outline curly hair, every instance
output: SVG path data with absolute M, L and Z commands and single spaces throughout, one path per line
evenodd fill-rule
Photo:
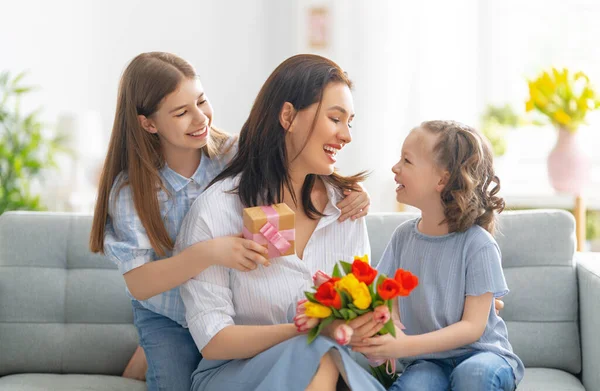
M 450 232 L 463 232 L 475 224 L 480 226 L 493 234 L 496 220 L 496 215 L 502 212 L 505 206 L 504 200 L 496 194 L 500 191 L 500 181 L 493 168 L 493 157 L 489 143 L 478 131 L 473 128 L 455 121 L 447 121 L 438 120 L 423 122 L 419 127 L 438 136 L 437 142 L 433 149 L 434 157 L 438 166 L 448 171 L 449 175 L 447 184 L 441 194 L 445 218 L 444 223 L 448 224 Z

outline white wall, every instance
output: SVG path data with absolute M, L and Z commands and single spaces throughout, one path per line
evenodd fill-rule
M 534 16 L 543 8 L 541 0 L 527 0 L 528 8 L 510 0 L 510 6 L 499 6 L 492 0 L 432 0 L 412 1 L 380 0 L 371 2 L 362 0 L 213 0 L 191 1 L 129 0 L 125 1 L 22 0 L 2 2 L 0 70 L 31 71 L 27 81 L 42 88 L 25 102 L 28 107 L 43 106 L 47 121 L 54 124 L 61 114 L 76 113 L 79 143 L 92 143 L 96 148 L 83 148 L 87 153 L 102 156 L 112 124 L 119 77 L 127 63 L 140 52 L 156 50 L 173 52 L 188 60 L 196 67 L 215 109 L 215 123 L 229 132 L 239 132 L 260 87 L 271 71 L 284 59 L 299 52 L 316 52 L 330 57 L 346 70 L 355 83 L 355 119 L 352 142 L 339 157 L 339 168 L 347 174 L 363 170 L 373 171 L 367 183 L 373 201 L 372 211 L 395 210 L 394 185 L 389 169 L 398 157 L 402 142 L 408 130 L 423 120 L 449 118 L 477 125 L 480 112 L 486 103 L 523 102 L 525 86 L 522 64 L 533 70 L 565 58 L 562 50 L 545 51 L 553 41 L 540 36 L 524 39 L 528 18 L 538 19 L 536 26 L 545 23 Z M 331 14 L 331 46 L 317 52 L 307 44 L 307 11 L 312 6 L 328 7 Z M 577 5 L 570 8 L 566 26 L 559 24 L 561 8 L 543 9 L 546 14 L 553 12 L 552 36 L 565 36 L 578 25 L 574 15 L 600 12 L 591 0 L 577 0 Z M 581 46 L 568 52 L 568 57 L 582 63 L 598 64 L 597 56 Z M 67 182 L 50 181 L 43 190 L 50 193 L 50 186 L 68 188 Z M 545 172 L 520 170 L 533 178 L 545 178 Z M 534 63 L 524 55 L 540 52 Z M 576 35 L 581 38 L 589 28 L 584 26 Z M 566 38 L 560 42 L 563 47 L 572 41 Z M 591 27 L 593 17 L 584 20 Z
M 84 1 L 70 0 L 23 0 L 16 2 L 3 2 L 2 8 L 0 68 L 16 72 L 25 69 L 30 71 L 28 81 L 42 88 L 34 104 L 43 106 L 50 120 L 65 111 L 79 112 L 91 110 L 100 112 L 104 128 L 108 131 L 112 125 L 119 77 L 127 63 L 140 52 L 156 50 L 176 53 L 191 62 L 199 73 L 216 111 L 216 121 L 221 127 L 235 131 L 241 127 L 254 96 L 268 73 L 266 55 L 266 17 L 263 0 L 243 1 L 191 1 L 127 0 Z

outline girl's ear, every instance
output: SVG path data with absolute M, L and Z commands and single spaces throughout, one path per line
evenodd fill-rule
M 141 127 L 149 133 L 153 134 L 157 134 L 157 129 L 154 122 L 150 119 L 143 115 L 138 115 L 138 120 L 140 124 Z
M 448 183 L 450 177 L 450 173 L 447 171 L 443 171 L 438 182 L 436 186 L 436 192 L 437 190 L 440 194 L 442 192 Z
M 279 120 L 282 127 L 287 131 L 292 131 L 292 126 L 296 111 L 293 105 L 289 102 L 285 102 L 280 112 L 279 116 Z

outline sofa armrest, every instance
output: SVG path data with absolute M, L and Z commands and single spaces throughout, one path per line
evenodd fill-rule
M 600 318 L 600 253 L 576 253 L 575 259 L 577 263 L 577 271 L 579 290 L 580 320 L 580 325 L 582 352 L 582 380 L 585 388 L 589 391 L 600 391 L 600 371 L 598 371 L 598 364 L 600 361 L 600 336 L 599 332 Z

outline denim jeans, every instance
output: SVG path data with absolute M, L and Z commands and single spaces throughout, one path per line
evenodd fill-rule
M 132 300 L 134 323 L 138 331 L 140 343 L 145 353 L 148 364 L 148 369 L 146 375 L 147 391 L 171 390 L 176 391 L 189 391 L 191 387 L 191 375 L 201 361 L 201 356 L 188 329 L 167 317 L 156 313 L 145 308 L 138 301 Z
M 515 389 L 515 378 L 512 368 L 505 359 L 495 353 L 479 351 L 453 358 L 443 359 L 417 360 L 410 364 L 389 389 L 389 391 L 423 390 L 440 391 L 452 390 L 457 391 L 475 391 L 500 390 L 511 391 Z

